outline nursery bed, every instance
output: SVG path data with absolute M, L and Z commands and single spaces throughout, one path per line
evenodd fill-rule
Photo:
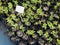
M 17 42 L 18 44 L 19 45 L 60 45 L 60 0 L 47 0 L 49 1 L 45 0 L 5 0 L 7 1 L 2 0 L 1 2 L 0 0 L 0 20 L 5 24 L 8 29 L 7 31 L 7 35 L 9 36 L 11 41 L 13 42 Z M 25 9 L 23 14 L 16 12 L 15 9 L 17 5 L 23 6 Z

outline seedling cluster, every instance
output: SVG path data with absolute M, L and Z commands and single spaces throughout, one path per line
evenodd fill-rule
M 7 34 L 13 42 L 18 42 L 18 44 L 16 45 L 60 45 L 60 1 L 58 0 L 0 0 L 0 15 L 1 19 L 0 17 L 1 21 L 3 21 L 8 29 L 7 32 Z M 19 14 L 19 13 L 15 11 L 15 9 L 17 5 L 20 5 L 24 7 L 25 9 L 23 14 Z

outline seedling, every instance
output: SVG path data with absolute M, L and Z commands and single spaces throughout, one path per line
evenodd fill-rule
M 46 40 L 49 40 L 49 42 L 52 42 L 53 39 L 50 37 Z
M 44 15 L 44 14 L 41 7 L 38 9 L 37 10 L 37 14 L 43 17 Z
M 55 28 L 52 22 L 48 21 L 47 23 L 50 28 L 51 29 L 55 29 Z
M 37 0 L 31 0 L 31 3 L 37 3 Z
M 60 25 L 59 23 L 57 28 L 60 30 Z
M 54 26 L 55 25 L 58 25 L 58 21 L 53 21 Z
M 51 2 L 50 3 L 48 0 L 47 5 L 50 6 Z
M 13 7 L 12 3 L 10 2 L 9 1 L 8 6 L 8 7 L 10 11 Z
M 40 30 L 36 32 L 41 36 L 43 35 L 43 32 L 44 31 Z
M 56 36 L 54 37 L 58 38 L 58 32 L 57 31 L 53 31 L 50 33 L 54 35 L 52 36 Z
M 45 22 L 42 27 L 45 29 L 47 29 L 47 24 Z
M 4 13 L 8 14 L 6 13 L 8 13 L 8 8 L 7 7 L 3 7 L 4 11 L 3 9 Z
M 36 32 L 33 30 L 27 30 L 26 34 L 31 35 L 32 35 Z
M 57 40 L 57 44 L 60 45 L 60 40 L 58 38 Z
M 48 38 L 49 37 L 49 33 L 47 32 L 45 32 L 44 37 Z

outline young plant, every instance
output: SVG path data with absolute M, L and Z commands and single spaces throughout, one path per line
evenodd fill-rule
M 44 15 L 44 14 L 42 10 L 42 6 L 39 6 L 41 7 L 37 9 L 37 14 L 43 17 Z
M 42 30 L 38 30 L 37 33 L 40 35 L 38 36 L 42 36 L 43 35 L 43 31 Z
M 42 27 L 45 29 L 47 29 L 47 24 L 45 22 Z
M 8 13 L 8 8 L 7 7 L 3 7 L 4 11 L 3 9 L 4 13 L 8 14 L 6 13 Z
M 54 37 L 58 38 L 58 32 L 57 31 L 53 31 L 50 33 L 54 35 L 52 36 L 56 36 Z
M 60 4 L 60 2 L 57 2 L 57 6 L 59 6 Z
M 19 17 L 18 19 L 15 14 L 11 14 L 10 16 L 14 21 L 18 22 L 19 21 Z
M 50 28 L 51 29 L 55 29 L 55 28 L 52 22 L 48 21 L 47 22 L 47 23 Z
M 58 38 L 57 41 L 57 45 L 60 45 L 60 40 Z
M 49 37 L 49 33 L 47 32 L 45 32 L 44 37 L 48 38 Z
M 8 6 L 8 7 L 10 11 L 13 7 L 12 3 L 10 2 L 9 1 Z
M 51 2 L 50 3 L 48 0 L 47 5 L 50 6 Z
M 12 25 L 14 25 L 14 23 L 10 17 L 8 17 L 7 19 L 6 17 L 7 22 Z
M 41 5 L 42 1 L 43 0 L 38 0 L 38 4 L 39 2 Z
M 54 7 L 55 11 L 56 10 L 58 6 L 56 4 Z
M 27 30 L 26 34 L 31 35 L 32 35 L 36 32 L 33 30 Z
M 18 5 L 18 1 L 13 1 L 15 5 Z
M 31 0 L 31 3 L 37 3 L 37 0 Z
M 22 4 L 26 9 L 28 5 L 28 4 L 23 2 Z
M 57 28 L 60 30 L 60 25 L 59 23 Z
M 51 14 L 49 18 L 49 20 L 53 20 L 53 15 Z
M 2 3 L 0 0 L 0 5 L 1 7 Z
M 0 13 L 3 13 L 3 6 L 0 6 Z
M 21 29 L 23 33 L 25 31 L 25 27 L 22 25 L 20 25 L 20 31 Z
M 55 25 L 58 25 L 58 21 L 53 21 L 54 26 Z
M 50 37 L 47 39 L 49 42 L 52 42 L 53 39 Z

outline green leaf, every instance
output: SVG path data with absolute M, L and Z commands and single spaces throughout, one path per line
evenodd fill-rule
M 47 5 L 50 6 L 51 2 L 50 3 L 48 0 Z
M 45 29 L 47 29 L 47 24 L 45 22 L 42 27 Z
M 8 13 L 8 8 L 7 7 L 3 7 L 4 11 L 3 9 L 4 13 L 8 14 L 6 13 Z
M 41 36 L 43 35 L 43 32 L 44 31 L 40 30 L 36 32 Z
M 56 31 L 52 31 L 51 34 L 53 34 L 57 39 L 58 37 L 58 32 Z
M 37 3 L 37 0 L 31 0 L 31 3 Z
M 47 39 L 49 42 L 52 42 L 53 39 L 50 37 Z
M 0 0 L 0 5 L 1 7 L 2 3 Z
M 9 2 L 8 5 L 9 10 L 13 8 L 13 6 L 11 2 Z
M 55 29 L 55 28 L 52 22 L 48 21 L 47 22 L 47 23 L 50 28 L 51 29 Z
M 3 6 L 0 6 L 0 13 L 3 13 Z
M 38 9 L 37 10 L 37 14 L 43 17 L 44 15 L 44 14 L 41 7 Z
M 58 25 L 58 21 L 53 21 L 54 26 L 55 25 Z
M 42 1 L 42 0 L 38 0 L 38 1 L 41 5 Z
M 60 6 L 60 2 L 57 2 L 57 6 Z
M 57 43 L 60 44 L 60 40 L 58 39 L 57 38 Z
M 32 35 L 36 32 L 33 30 L 27 30 L 26 34 L 31 35 Z
M 28 4 L 23 2 L 22 4 L 26 9 L 28 5 Z
M 49 20 L 53 20 L 53 15 L 50 15 Z
M 60 25 L 59 23 L 57 28 L 60 30 Z
M 9 17 L 5 19 L 8 20 L 6 21 L 12 25 L 14 24 L 14 23 L 10 17 Z
M 15 5 L 18 5 L 18 1 L 14 1 Z
M 45 32 L 44 37 L 48 38 L 49 37 L 49 33 L 47 32 Z
M 58 6 L 56 5 L 55 4 L 54 9 L 57 9 Z

